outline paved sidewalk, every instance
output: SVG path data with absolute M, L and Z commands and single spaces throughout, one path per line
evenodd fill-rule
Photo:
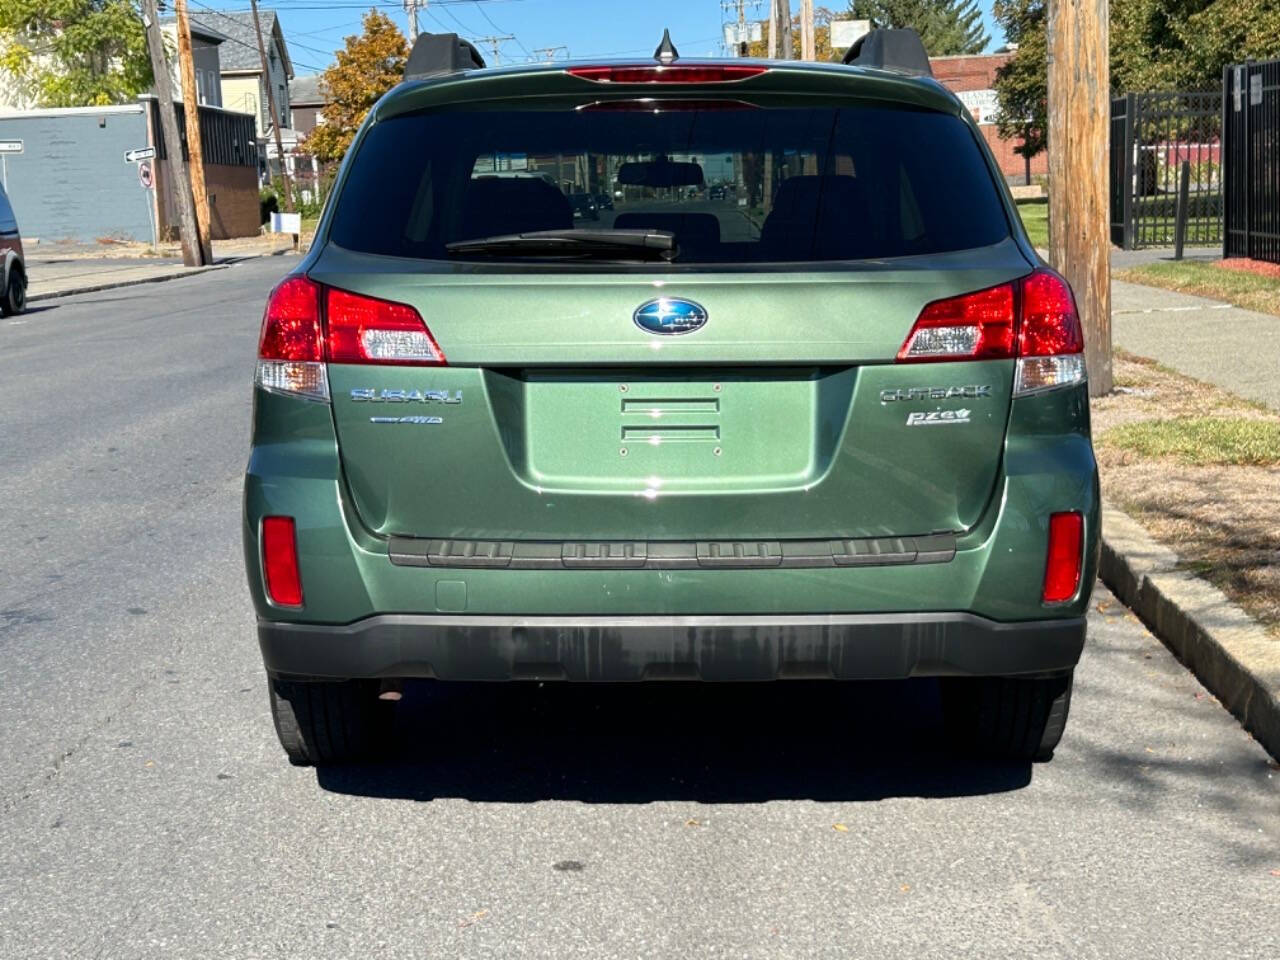
M 218 264 L 208 267 L 185 268 L 180 261 L 124 259 L 120 258 L 44 259 L 33 257 L 27 261 L 29 281 L 28 300 L 34 302 L 74 293 L 80 293 L 144 283 L 163 281 L 212 270 L 224 269 L 226 264 Z
M 1155 360 L 1182 373 L 1216 385 L 1238 395 L 1280 410 L 1280 317 L 1257 313 L 1213 300 L 1137 284 L 1112 281 L 1113 343 L 1127 351 Z

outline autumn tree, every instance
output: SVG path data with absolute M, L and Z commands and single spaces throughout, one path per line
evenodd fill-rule
M 322 161 L 340 160 L 348 149 L 356 132 L 370 109 L 380 97 L 403 79 L 404 68 L 409 52 L 405 37 L 385 14 L 371 9 L 363 18 L 363 33 L 359 36 L 347 36 L 344 49 L 336 52 L 336 63 L 322 74 L 321 83 L 331 98 L 321 113 L 319 125 L 309 134 L 304 149 Z
M 831 47 L 830 38 L 830 22 L 835 16 L 830 9 L 823 7 L 814 7 L 815 36 L 815 61 L 831 61 L 839 59 Z M 802 54 L 800 16 L 795 14 L 792 18 L 792 60 L 799 60 Z M 748 56 L 762 58 L 768 56 L 767 45 L 768 25 L 766 21 L 762 26 L 762 40 L 749 43 Z
M 938 56 L 981 53 L 990 41 L 982 23 L 982 14 L 976 0 L 853 0 L 849 9 L 854 18 L 870 20 L 874 28 L 911 28 L 920 33 L 925 48 L 930 56 Z
M 40 107 L 95 106 L 129 102 L 151 87 L 153 79 L 143 23 L 131 0 L 3 0 L 0 4 L 0 83 L 12 87 L 17 101 Z

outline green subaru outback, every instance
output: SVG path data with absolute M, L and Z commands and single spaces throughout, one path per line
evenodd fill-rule
M 945 725 L 961 744 L 1020 760 L 1049 757 L 1063 730 L 1097 562 L 1100 507 L 1079 322 L 1071 289 L 1035 255 L 981 134 L 956 98 L 931 78 L 917 37 L 876 31 L 840 64 L 681 60 L 667 41 L 648 62 L 486 68 L 470 46 L 451 35 L 422 35 L 401 84 L 377 102 L 349 150 L 309 255 L 270 293 L 259 342 L 251 452 L 244 489 L 244 549 L 276 727 L 289 759 L 300 765 L 361 760 L 386 741 L 386 713 L 404 679 L 596 681 L 941 678 Z M 586 215 L 581 196 L 612 198 Z

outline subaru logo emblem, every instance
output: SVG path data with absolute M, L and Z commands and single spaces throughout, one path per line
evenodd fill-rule
M 646 332 L 662 335 L 676 335 L 694 332 L 704 326 L 708 318 L 706 310 L 698 303 L 680 298 L 660 297 L 649 301 L 638 307 L 633 315 L 634 323 Z

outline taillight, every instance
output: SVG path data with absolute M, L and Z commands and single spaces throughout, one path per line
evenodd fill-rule
M 1054 271 L 1039 269 L 1022 280 L 1022 298 L 1018 356 L 1014 390 L 1014 396 L 1029 395 L 1063 386 L 1081 383 L 1087 378 L 1083 354 L 1084 338 L 1073 294 L 1067 282 Z
M 1013 356 L 1015 315 L 1015 292 L 1013 284 L 1006 284 L 931 303 L 924 308 L 898 354 L 899 362 L 918 362 L 969 359 L 1005 358 Z
M 270 600 L 276 605 L 300 607 L 303 603 L 299 569 L 294 518 L 285 516 L 269 516 L 262 519 L 262 561 L 266 592 Z
M 443 365 L 447 360 L 415 307 L 321 286 L 303 275 L 286 278 L 270 293 L 260 337 L 256 384 L 266 391 L 327 401 L 330 397 L 326 363 L 341 363 L 420 365 Z
M 897 354 L 898 362 L 929 362 L 986 359 L 1017 358 L 1014 391 L 1015 397 L 1084 381 L 1083 334 L 1072 292 L 1064 279 L 1051 270 L 1040 268 L 1020 280 L 927 304 Z
M 1049 533 L 1042 598 L 1044 603 L 1060 603 L 1068 601 L 1075 596 L 1080 583 L 1083 548 L 1083 518 L 1080 512 L 1053 513 L 1049 520 Z
M 445 357 L 416 309 L 408 305 L 377 299 L 331 288 L 326 291 L 327 358 L 332 363 L 440 365 L 445 364 Z
M 293 276 L 285 279 L 272 290 L 265 310 L 259 344 L 256 384 L 264 390 L 328 401 L 329 391 L 324 361 L 323 335 L 320 314 L 318 285 L 304 276 Z
M 606 66 L 585 66 L 568 68 L 566 72 L 574 77 L 602 83 L 643 84 L 656 83 L 678 83 L 685 84 L 737 82 L 766 73 L 770 68 L 759 65 L 725 64 L 694 65 L 676 64 L 672 65 Z

